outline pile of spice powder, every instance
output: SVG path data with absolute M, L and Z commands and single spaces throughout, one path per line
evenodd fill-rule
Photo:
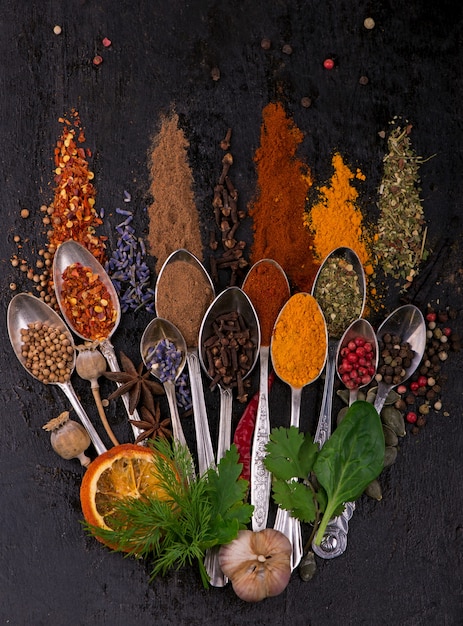
M 368 276 L 374 272 L 370 260 L 369 239 L 363 224 L 363 215 L 355 203 L 358 197 L 357 189 L 350 184 L 354 179 L 365 180 L 364 176 L 358 168 L 355 174 L 345 164 L 340 154 L 335 152 L 332 161 L 334 172 L 328 185 L 318 187 L 318 199 L 307 211 L 304 217 L 304 224 L 312 231 L 314 246 L 314 252 L 317 258 L 321 261 L 337 247 L 348 247 L 355 251 L 363 265 Z
M 384 165 L 383 175 L 380 186 L 378 207 L 380 211 L 374 245 L 374 251 L 378 264 L 386 274 L 396 279 L 404 279 L 409 285 L 418 273 L 420 264 L 427 254 L 424 248 L 426 233 L 423 207 L 419 195 L 419 165 L 423 161 L 416 154 L 411 145 L 410 135 L 412 126 L 408 125 L 404 128 L 395 125 L 388 137 L 388 152 L 383 159 Z
M 56 307 L 51 268 L 55 251 L 59 244 L 69 239 L 74 239 L 87 248 L 100 262 L 104 262 L 106 237 L 95 235 L 96 228 L 103 223 L 95 209 L 95 189 L 92 183 L 94 176 L 87 159 L 91 156 L 90 150 L 81 146 L 85 141 L 85 136 L 78 113 L 75 109 L 68 118 L 59 118 L 59 122 L 64 126 L 54 149 L 54 198 L 49 206 L 43 205 L 40 210 L 45 214 L 42 221 L 47 230 L 48 243 L 38 250 L 39 258 L 36 262 L 36 268 L 29 267 L 26 260 L 13 257 L 12 263 L 20 268 L 33 282 L 40 298 L 52 306 Z
M 189 164 L 187 151 L 189 143 L 183 131 L 179 126 L 179 117 L 174 111 L 162 117 L 160 130 L 154 138 L 150 155 L 150 192 L 154 200 L 148 208 L 149 223 L 148 244 L 149 252 L 156 257 L 156 267 L 160 268 L 170 253 L 181 248 L 186 249 L 202 260 L 203 253 L 199 222 L 199 216 L 195 205 L 193 187 L 194 182 L 191 168 Z
M 303 139 L 303 133 L 286 114 L 282 104 L 277 102 L 268 104 L 263 110 L 260 137 L 260 145 L 254 156 L 257 173 L 257 196 L 249 203 L 249 212 L 253 220 L 254 237 L 251 252 L 251 258 L 253 263 L 264 258 L 272 258 L 281 265 L 293 286 L 302 291 L 309 291 L 319 264 L 313 257 L 312 248 L 313 242 L 311 233 L 303 226 L 302 219 L 308 192 L 312 184 L 312 179 L 308 166 L 296 157 L 296 152 Z

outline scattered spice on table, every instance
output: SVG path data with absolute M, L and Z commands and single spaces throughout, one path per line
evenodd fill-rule
M 105 268 L 118 294 L 122 313 L 132 310 L 137 311 L 143 308 L 150 313 L 154 313 L 154 290 L 151 286 L 151 274 L 150 269 L 146 262 L 146 248 L 143 238 L 137 237 L 133 224 L 133 212 L 126 209 L 116 208 L 116 213 L 125 218 L 122 222 L 116 225 L 115 229 L 118 235 L 116 246 L 106 264 Z M 125 196 L 124 200 L 130 203 L 130 196 Z
M 93 184 L 94 174 L 89 168 L 88 159 L 91 155 L 91 151 L 83 146 L 85 142 L 85 134 L 77 111 L 73 109 L 69 118 L 59 118 L 59 122 L 63 125 L 63 129 L 54 149 L 54 197 L 49 206 L 44 204 L 39 210 L 44 214 L 42 221 L 45 227 L 48 241 L 43 247 L 37 246 L 39 258 L 35 263 L 35 268 L 30 266 L 25 259 L 13 257 L 13 261 L 19 261 L 20 269 L 26 273 L 27 277 L 35 283 L 35 288 L 40 298 L 52 306 L 56 306 L 51 270 L 54 254 L 59 244 L 69 239 L 73 239 L 87 248 L 100 262 L 104 262 L 106 236 L 97 236 L 96 229 L 102 224 L 102 220 L 97 214 L 95 208 L 96 191 Z
M 325 363 L 327 346 L 325 321 L 316 300 L 309 293 L 297 293 L 290 298 L 282 310 L 275 325 L 272 338 L 272 360 L 276 373 L 280 378 L 293 387 L 300 388 L 316 379 Z
M 271 336 L 274 324 L 281 309 L 290 296 L 290 292 L 287 279 L 281 268 L 271 260 L 263 260 L 251 268 L 243 284 L 243 290 L 248 296 L 255 309 L 260 324 L 261 334 L 261 346 L 269 346 L 271 341 Z
M 318 198 L 307 210 L 304 216 L 304 222 L 311 232 L 313 238 L 314 252 L 317 258 L 321 260 L 336 248 L 343 246 L 348 247 L 355 251 L 364 266 L 367 276 L 373 273 L 371 262 L 370 241 L 361 210 L 356 205 L 358 191 L 350 182 L 356 180 L 366 180 L 363 174 L 358 168 L 355 173 L 344 163 L 342 156 L 336 152 L 331 160 L 334 171 L 329 183 L 318 188 Z
M 86 339 L 94 341 L 108 338 L 117 321 L 117 311 L 112 300 L 111 296 L 98 274 L 93 272 L 91 268 L 77 262 L 66 267 L 62 275 L 61 303 L 68 321 L 78 334 Z
M 378 205 L 380 211 L 374 245 L 374 251 L 377 261 L 386 275 L 405 280 L 409 287 L 414 278 L 418 274 L 420 265 L 427 255 L 425 248 L 426 231 L 423 206 L 420 198 L 419 177 L 419 167 L 423 160 L 416 153 L 412 146 L 410 137 L 412 125 L 400 126 L 396 119 L 392 123 L 393 127 L 388 137 L 388 152 L 383 159 L 384 165 L 383 175 L 379 189 L 379 200 Z
M 318 276 L 314 295 L 324 314 L 329 335 L 333 338 L 340 338 L 351 323 L 361 316 L 363 304 L 363 295 L 361 291 L 357 275 L 352 264 L 343 257 L 333 256 L 326 261 Z
M 254 237 L 251 252 L 252 263 L 264 258 L 271 258 L 278 262 L 286 273 L 292 285 L 303 291 L 309 291 L 319 265 L 312 252 L 313 240 L 311 232 L 303 226 L 302 219 L 308 192 L 312 185 L 312 179 L 308 165 L 296 157 L 297 150 L 303 139 L 303 133 L 286 113 L 282 104 L 278 102 L 268 104 L 263 110 L 260 137 L 260 144 L 254 156 L 257 173 L 257 193 L 249 205 L 249 212 L 253 220 Z
M 244 270 L 248 265 L 248 261 L 245 257 L 244 253 L 246 246 L 246 242 L 238 237 L 239 230 L 242 220 L 246 217 L 246 213 L 243 209 L 238 207 L 238 191 L 232 181 L 229 173 L 234 161 L 233 154 L 229 151 L 231 144 L 231 129 L 229 128 L 225 136 L 220 142 L 220 146 L 225 153 L 222 159 L 222 170 L 214 190 L 212 201 L 214 217 L 214 222 L 209 232 L 209 246 L 211 253 L 209 260 L 212 279 L 215 284 L 219 284 L 223 278 L 219 275 L 225 271 L 229 274 L 227 282 L 228 286 L 234 286 L 242 276 Z
M 192 171 L 188 159 L 189 142 L 179 124 L 179 117 L 174 111 L 161 118 L 160 130 L 154 138 L 149 159 L 150 189 L 153 201 L 148 207 L 149 224 L 148 247 L 151 254 L 156 257 L 156 267 L 160 267 L 172 251 L 181 248 L 185 248 L 202 260 L 202 244 L 199 223 L 199 216 L 196 208 L 193 189 L 194 181 Z
M 178 328 L 183 336 L 188 347 L 194 347 L 198 346 L 200 326 L 207 309 L 214 299 L 214 292 L 210 283 L 201 267 L 187 261 L 179 259 L 166 264 L 159 276 L 156 289 L 156 309 L 157 315 L 168 320 Z

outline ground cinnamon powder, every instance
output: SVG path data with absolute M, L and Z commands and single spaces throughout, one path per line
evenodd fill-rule
M 148 243 L 149 251 L 156 259 L 156 266 L 158 270 L 170 254 L 180 248 L 184 248 L 202 260 L 203 254 L 198 214 L 194 199 L 193 185 L 194 181 L 187 153 L 189 143 L 183 131 L 179 126 L 179 117 L 174 111 L 162 117 L 159 133 L 154 137 L 149 158 L 150 176 L 150 191 L 154 201 L 148 208 L 149 224 Z
M 252 263 L 264 258 L 271 258 L 278 262 L 285 271 L 292 286 L 302 291 L 309 291 L 319 265 L 313 256 L 312 249 L 313 241 L 311 232 L 303 226 L 303 217 L 307 195 L 312 183 L 312 178 L 307 164 L 296 157 L 296 152 L 303 139 L 303 133 L 287 115 L 282 104 L 277 102 L 268 104 L 263 110 L 260 138 L 260 145 L 254 156 L 257 172 L 257 194 L 248 207 L 253 221 L 254 239 L 251 251 Z

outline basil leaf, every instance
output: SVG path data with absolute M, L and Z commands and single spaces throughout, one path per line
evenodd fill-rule
M 381 422 L 378 412 L 370 403 L 363 401 L 356 401 L 351 406 L 342 421 L 320 451 L 315 461 L 313 469 L 318 481 L 325 489 L 328 499 L 325 512 L 316 536 L 315 542 L 319 545 L 329 520 L 335 516 L 336 509 L 345 502 L 354 501 L 360 496 L 367 485 L 381 473 L 383 466 L 385 444 Z

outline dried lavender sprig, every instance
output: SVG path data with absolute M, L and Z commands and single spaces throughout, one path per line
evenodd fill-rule
M 115 227 L 118 237 L 115 249 L 106 264 L 106 269 L 120 298 L 121 309 L 123 313 L 131 309 L 137 311 L 143 308 L 148 312 L 154 313 L 154 289 L 150 288 L 151 278 L 150 270 L 144 259 L 146 255 L 146 248 L 143 241 L 140 237 L 136 237 L 134 227 L 130 224 L 133 220 L 133 212 L 126 209 L 117 208 L 115 212 L 127 218 Z M 130 195 L 125 191 L 124 202 L 130 202 Z
M 146 357 L 147 367 L 151 370 L 161 382 L 174 381 L 179 365 L 180 366 L 183 356 L 181 350 L 177 350 L 174 344 L 168 339 L 161 339 L 156 345 L 149 348 Z

